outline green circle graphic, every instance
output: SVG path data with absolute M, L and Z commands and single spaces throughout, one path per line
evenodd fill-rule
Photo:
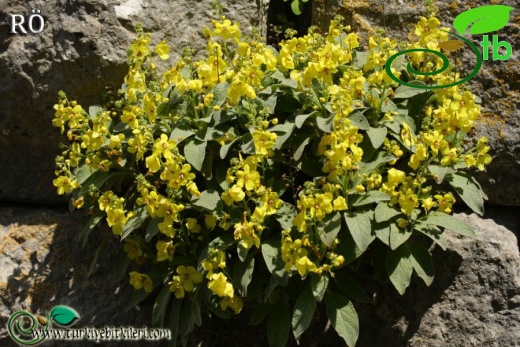
M 11 338 L 18 343 L 28 346 L 31 345 L 35 345 L 41 342 L 45 337 L 41 335 L 31 339 L 22 339 L 19 334 L 25 335 L 31 335 L 39 324 L 36 317 L 28 311 L 22 310 L 23 311 L 18 311 L 11 315 L 8 321 L 7 328 L 8 326 L 8 332 Z M 28 327 L 24 327 L 23 323 L 27 322 L 27 318 L 30 323 Z M 47 324 L 44 330 L 48 330 L 49 324 Z M 15 329 L 17 333 L 15 333 Z
M 391 56 L 387 61 L 385 69 L 390 78 L 402 85 L 415 88 L 424 89 L 439 89 L 451 87 L 467 82 L 477 74 L 482 65 L 483 59 L 481 53 L 477 47 L 467 39 L 452 32 L 446 32 L 450 35 L 452 35 L 458 38 L 468 45 L 472 49 L 476 56 L 477 60 L 475 67 L 469 75 L 462 79 L 456 82 L 444 85 L 425 86 L 412 84 L 401 80 L 392 73 L 391 66 L 394 60 L 400 55 L 415 52 L 423 52 L 435 54 L 443 59 L 443 64 L 440 69 L 430 72 L 420 72 L 412 68 L 410 61 L 407 65 L 407 70 L 412 73 L 423 76 L 429 76 L 441 73 L 449 67 L 449 59 L 441 52 L 425 48 L 418 48 L 401 51 Z

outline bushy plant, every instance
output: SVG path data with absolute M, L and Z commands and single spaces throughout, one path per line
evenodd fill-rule
M 169 59 L 170 48 L 164 41 L 151 48 L 151 36 L 137 27 L 137 38 L 129 49 L 129 70 L 118 98 L 104 107 L 94 106 L 87 110 L 61 93 L 53 122 L 69 140 L 57 162 L 55 185 L 59 194 L 72 193 L 71 206 L 86 210 L 91 217 L 80 236 L 82 245 L 98 224 L 106 221 L 126 253 L 130 284 L 137 289 L 130 305 L 136 305 L 148 295 L 155 295 L 152 324 L 168 326 L 185 343 L 188 335 L 208 314 L 226 318 L 239 313 L 245 304 L 254 309 L 251 320 L 254 325 L 266 319 L 270 345 L 285 346 L 291 327 L 297 342 L 309 326 L 319 302 L 323 302 L 333 327 L 350 347 L 358 338 L 358 319 L 352 300 L 370 300 L 355 279 L 355 265 L 364 260 L 374 263 L 378 273 L 388 277 L 399 293 L 405 293 L 414 272 L 429 286 L 435 274 L 428 246 L 434 243 L 445 250 L 444 228 L 466 236 L 474 236 L 470 226 L 451 215 L 457 195 L 476 213 L 483 213 L 483 194 L 477 182 L 467 172 L 471 167 L 482 171 L 491 159 L 484 137 L 471 147 L 464 141 L 481 111 L 475 96 L 461 85 L 435 91 L 399 86 L 384 70 L 386 60 L 398 51 L 396 42 L 379 34 L 369 39 L 367 52 L 359 49 L 358 36 L 336 19 L 325 36 L 311 30 L 305 37 L 286 37 L 277 50 L 264 44 L 258 36 L 242 37 L 239 26 L 222 17 L 204 32 L 208 40 L 205 58 L 195 59 L 187 53 L 163 74 L 157 72 L 156 61 Z M 441 60 L 417 51 L 396 61 L 391 70 L 403 80 L 423 85 L 448 83 L 459 76 L 453 71 L 429 76 L 416 76 L 405 70 L 407 59 L 417 71 L 435 70 Z M 435 50 L 446 37 L 436 18 L 422 19 L 415 30 L 418 40 L 406 47 L 426 46 Z

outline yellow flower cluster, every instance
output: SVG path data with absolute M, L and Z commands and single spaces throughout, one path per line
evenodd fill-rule
M 336 18 L 324 36 L 312 30 L 303 37 L 289 37 L 276 48 L 265 45 L 257 35 L 243 37 L 239 25 L 222 16 L 203 32 L 207 40 L 206 55 L 196 59 L 188 49 L 172 67 L 159 74 L 156 61 L 170 59 L 171 48 L 163 40 L 153 47 L 150 36 L 137 27 L 137 38 L 129 49 L 129 69 L 117 99 L 111 99 L 105 108 L 85 108 L 61 94 L 52 123 L 69 139 L 57 161 L 55 184 L 58 194 L 73 193 L 72 205 L 87 210 L 92 217 L 89 231 L 103 218 L 114 233 L 124 240 L 123 251 L 145 273 L 130 271 L 130 285 L 149 293 L 160 283 L 174 295 L 176 308 L 205 306 L 240 313 L 248 296 L 248 283 L 267 266 L 270 273 L 283 272 L 304 281 L 309 276 L 323 280 L 336 276 L 351 257 L 347 249 L 364 252 L 375 239 L 390 246 L 390 224 L 411 233 L 416 222 L 426 223 L 433 212 L 451 214 L 456 197 L 439 185 L 445 176 L 459 173 L 464 168 L 483 170 L 491 162 L 490 149 L 484 137 L 471 149 L 461 143 L 481 112 L 474 94 L 457 86 L 435 91 L 423 91 L 425 98 L 416 106 L 415 93 L 406 92 L 385 72 L 385 62 L 398 51 L 397 42 L 378 34 L 368 39 L 368 52 L 359 52 L 359 37 Z M 407 48 L 424 47 L 436 50 L 447 37 L 436 18 L 421 19 L 414 32 L 419 39 Z M 440 59 L 418 52 L 406 57 L 417 70 L 432 71 L 439 67 Z M 442 74 L 424 77 L 408 76 L 422 83 L 446 84 L 459 77 L 451 69 Z M 266 301 L 285 284 L 273 282 L 262 300 Z M 396 61 L 391 71 L 398 77 L 404 69 L 403 61 Z M 375 223 L 388 228 L 374 236 Z M 380 222 L 375 211 L 384 211 Z M 160 272 L 161 282 L 156 282 L 156 272 Z

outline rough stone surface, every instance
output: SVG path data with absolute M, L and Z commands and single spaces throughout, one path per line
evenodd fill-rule
M 64 202 L 63 197 L 58 197 L 52 184 L 55 157 L 58 153 L 58 143 L 64 139 L 59 136 L 59 131 L 50 124 L 54 113 L 52 106 L 57 100 L 57 91 L 64 90 L 69 97 L 85 105 L 97 104 L 104 86 L 119 88 L 126 70 L 126 50 L 133 37 L 133 29 L 137 22 L 141 22 L 145 30 L 153 33 L 153 41 L 164 39 L 173 46 L 172 59 L 176 59 L 187 44 L 198 50 L 206 44 L 201 35 L 202 29 L 210 24 L 209 20 L 212 16 L 212 0 L 189 1 L 107 0 L 84 0 L 78 1 L 52 0 L 44 3 L 39 1 L 5 1 L 0 9 L 0 71 L 2 75 L 2 83 L 0 87 L 0 154 L 0 202 L 25 202 L 49 204 Z M 264 29 L 269 0 L 235 0 L 225 2 L 224 14 L 232 20 L 241 22 L 244 33 L 250 31 L 254 25 Z M 44 31 L 36 34 L 10 34 L 11 14 L 30 16 L 32 10 L 40 10 L 45 20 Z
M 13 312 L 24 309 L 36 314 L 43 315 L 56 305 L 67 305 L 79 312 L 80 318 L 74 327 L 134 326 L 139 327 L 147 325 L 151 316 L 151 304 L 147 304 L 127 312 L 125 310 L 133 290 L 128 284 L 128 277 L 117 279 L 114 270 L 114 259 L 111 255 L 120 251 L 120 245 L 115 240 L 101 257 L 96 270 L 90 277 L 86 276 L 98 244 L 102 241 L 101 230 L 94 231 L 91 239 L 92 243 L 84 249 L 77 248 L 76 237 L 86 219 L 79 213 L 74 214 L 64 211 L 54 211 L 46 209 L 7 208 L 2 207 L 0 213 L 0 346 L 16 346 L 7 333 L 7 321 Z M 45 346 L 62 346 L 64 341 L 57 341 L 53 344 L 46 341 Z M 94 343 L 89 344 L 83 341 L 80 346 L 94 346 Z
M 358 346 L 386 346 L 391 347 L 448 346 L 452 347 L 483 346 L 520 346 L 520 258 L 517 239 L 512 231 L 520 230 L 519 208 L 501 209 L 495 208 L 487 212 L 495 219 L 463 214 L 457 215 L 472 225 L 476 232 L 476 239 L 461 238 L 447 231 L 448 248 L 447 252 L 437 249 L 433 252 L 437 277 L 429 288 L 416 276 L 404 296 L 399 296 L 390 283 L 382 284 L 375 281 L 373 274 L 368 271 L 359 274 L 372 299 L 368 304 L 356 304 L 360 320 L 361 331 Z M 113 255 L 121 247 L 115 239 L 101 258 L 96 271 L 89 277 L 85 277 L 94 252 L 106 230 L 95 231 L 91 238 L 92 244 L 81 250 L 75 244 L 77 235 L 86 219 L 79 213 L 38 209 L 3 207 L 0 212 L 0 346 L 14 346 L 6 332 L 6 321 L 15 310 L 24 309 L 40 314 L 56 305 L 63 304 L 75 308 L 81 315 L 76 327 L 95 326 L 149 326 L 153 301 L 146 301 L 136 309 L 124 312 L 132 291 L 125 278 L 118 281 L 115 277 Z M 236 345 L 266 346 L 265 325 L 253 327 L 248 325 L 249 318 L 246 313 L 226 323 L 204 317 L 204 327 L 194 332 L 190 345 L 210 346 Z M 302 346 L 342 346 L 343 342 L 322 316 L 314 321 L 311 329 L 302 336 Z M 289 346 L 297 346 L 292 340 Z
M 469 9 L 484 5 L 497 4 L 516 7 L 510 14 L 510 20 L 508 26 L 491 34 L 498 34 L 500 41 L 511 43 L 513 54 L 507 61 L 494 61 L 490 59 L 484 62 L 478 74 L 466 84 L 482 99 L 482 116 L 476 125 L 476 130 L 472 136 L 473 141 L 484 135 L 490 139 L 493 161 L 486 171 L 476 176 L 489 197 L 489 202 L 496 205 L 520 206 L 520 136 L 520 71 L 519 67 L 520 49 L 520 19 L 518 2 L 514 0 L 492 1 L 471 0 L 453 1 L 438 0 L 433 2 L 440 8 L 437 16 L 445 27 L 452 28 L 453 19 L 459 14 Z M 365 38 L 379 27 L 386 29 L 386 35 L 399 40 L 405 40 L 412 31 L 414 23 L 427 13 L 424 3 L 410 0 L 390 1 L 379 0 L 367 1 L 314 0 L 313 23 L 325 31 L 334 15 L 342 14 L 355 32 L 362 33 Z M 475 58 L 465 59 L 469 57 L 463 57 L 461 66 L 469 66 L 468 70 L 474 66 Z M 480 48 L 481 35 L 467 35 L 469 39 Z M 362 43 L 367 44 L 366 38 Z
M 359 305 L 361 325 L 360 346 L 407 346 L 411 347 L 428 346 L 434 347 L 441 346 L 459 347 L 478 346 L 520 346 L 520 258 L 517 239 L 511 230 L 520 230 L 517 208 L 508 212 L 501 211 L 496 214 L 495 221 L 487 218 L 481 218 L 476 215 L 458 214 L 459 218 L 469 223 L 476 230 L 476 239 L 463 238 L 447 231 L 448 250 L 445 252 L 439 249 L 434 250 L 434 260 L 436 276 L 432 285 L 428 288 L 418 277 L 414 277 L 411 286 L 403 296 L 399 296 L 390 284 L 368 305 Z

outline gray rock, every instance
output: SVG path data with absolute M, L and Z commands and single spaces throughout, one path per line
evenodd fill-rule
M 119 89 L 126 71 L 126 50 L 134 35 L 132 30 L 137 22 L 141 22 L 145 30 L 153 33 L 153 42 L 164 39 L 173 46 L 172 59 L 176 59 L 188 43 L 197 51 L 204 47 L 205 41 L 201 36 L 201 30 L 210 24 L 212 13 L 212 0 L 196 1 L 183 0 L 163 2 L 142 0 L 87 0 L 75 1 L 73 5 L 65 0 L 46 1 L 44 6 L 37 3 L 8 2 L 0 8 L 0 18 L 4 24 L 0 33 L 0 70 L 3 79 L 0 89 L 0 154 L 0 202 L 26 202 L 44 204 L 64 203 L 65 198 L 57 196 L 53 185 L 54 157 L 59 154 L 58 143 L 65 140 L 51 124 L 54 112 L 52 106 L 56 103 L 58 90 L 64 90 L 70 98 L 86 106 L 99 103 L 101 93 L 105 86 Z M 249 32 L 254 25 L 264 29 L 268 0 L 251 1 L 245 0 L 225 2 L 224 14 L 232 20 L 241 22 L 243 32 Z M 45 22 L 44 31 L 36 34 L 9 34 L 11 14 L 31 15 L 31 10 L 40 10 Z
M 510 20 L 508 26 L 493 33 L 499 35 L 500 41 L 506 41 L 512 45 L 513 55 L 506 61 L 485 60 L 477 76 L 467 83 L 473 93 L 482 98 L 482 117 L 476 124 L 476 130 L 472 135 L 473 141 L 483 136 L 488 136 L 492 150 L 493 161 L 486 171 L 476 175 L 488 196 L 491 204 L 497 205 L 520 206 L 520 192 L 518 183 L 520 176 L 520 72 L 518 68 L 520 53 L 519 27 L 520 20 L 517 8 L 510 13 Z M 420 2 L 408 0 L 392 1 L 377 0 L 373 1 L 345 1 L 340 4 L 335 0 L 314 0 L 313 23 L 326 32 L 330 21 L 337 14 L 343 15 L 354 31 L 362 34 L 365 39 L 361 44 L 367 44 L 366 36 L 375 32 L 375 28 L 384 28 L 387 35 L 399 40 L 405 40 L 420 17 L 426 14 L 425 2 Z M 451 1 L 439 0 L 433 2 L 439 9 L 438 16 L 443 26 L 452 28 L 453 19 L 462 12 L 479 6 L 490 5 L 489 1 Z M 475 59 L 467 59 L 463 56 L 461 66 L 473 67 Z M 514 7 L 518 3 L 513 0 L 505 0 L 496 3 Z M 470 39 L 480 48 L 481 35 L 472 35 Z
M 428 287 L 416 276 L 412 279 L 412 283 L 403 296 L 399 296 L 389 283 L 386 287 L 374 282 L 372 292 L 377 293 L 370 304 L 357 305 L 361 327 L 359 346 L 385 346 L 394 347 L 445 346 L 456 347 L 479 346 L 520 346 L 520 257 L 517 238 L 511 230 L 520 231 L 520 223 L 517 209 L 490 212 L 494 219 L 482 218 L 474 214 L 469 215 L 462 213 L 457 216 L 472 225 L 476 233 L 476 239 L 460 237 L 446 230 L 448 248 L 446 252 L 437 248 L 433 253 L 436 275 L 432 285 Z

